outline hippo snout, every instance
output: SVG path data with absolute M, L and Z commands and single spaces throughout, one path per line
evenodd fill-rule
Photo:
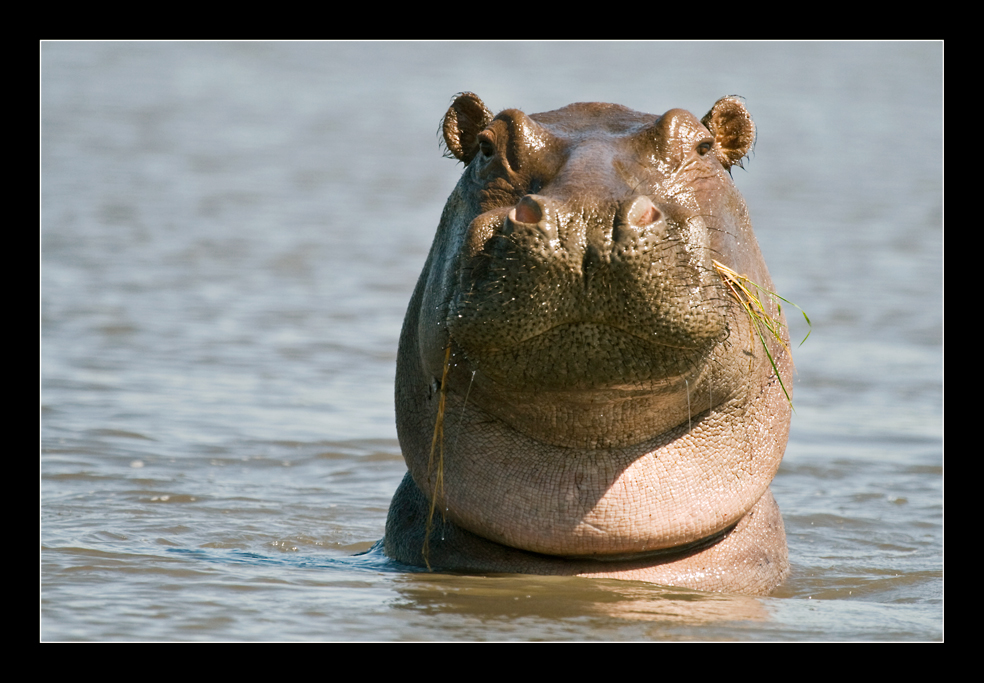
M 725 313 L 719 304 L 721 283 L 710 268 L 704 219 L 668 202 L 660 208 L 647 194 L 633 194 L 611 201 L 590 196 L 557 198 L 541 193 L 523 195 L 513 206 L 482 213 L 472 221 L 466 241 L 474 247 L 462 259 L 456 294 L 448 311 L 447 328 L 455 341 L 488 371 L 496 372 L 485 351 L 517 346 L 564 326 L 600 325 L 604 330 L 565 350 L 563 337 L 548 344 L 546 336 L 538 342 L 555 350 L 537 356 L 546 369 L 553 354 L 578 356 L 599 344 L 622 350 L 626 344 L 611 337 L 630 336 L 649 350 L 641 357 L 650 359 L 640 378 L 646 380 L 680 374 L 681 367 L 699 365 L 696 360 L 729 333 Z M 623 384 L 638 372 L 624 372 L 629 364 L 597 347 L 605 362 L 584 363 L 580 375 L 604 383 L 606 377 Z M 524 376 L 541 378 L 543 374 L 527 368 Z

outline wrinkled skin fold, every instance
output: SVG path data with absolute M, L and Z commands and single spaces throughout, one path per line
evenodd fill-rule
M 511 108 L 494 116 L 476 95 L 459 94 L 444 117 L 443 134 L 448 153 L 467 165 L 442 214 L 434 243 L 410 302 L 400 342 L 396 388 L 397 428 L 408 471 L 389 509 L 384 549 L 394 560 L 448 570 L 569 574 L 642 580 L 708 590 L 767 594 L 789 573 L 782 518 L 768 488 L 785 450 L 791 408 L 753 324 L 711 264 L 715 259 L 771 291 L 773 286 L 730 171 L 752 149 L 755 127 L 740 98 L 721 98 L 702 120 L 676 108 L 656 117 L 611 104 L 581 103 L 533 116 Z M 766 342 L 784 385 L 791 388 L 792 361 L 785 345 L 772 338 Z

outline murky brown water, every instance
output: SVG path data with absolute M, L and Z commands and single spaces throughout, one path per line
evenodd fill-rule
M 45 43 L 42 49 L 42 277 L 41 638 L 47 640 L 325 640 L 937 639 L 942 635 L 942 52 L 939 44 L 657 44 L 327 44 Z M 755 156 L 737 178 L 780 293 L 808 310 L 814 333 L 799 350 L 792 438 L 773 490 L 784 514 L 793 566 L 792 578 L 770 599 L 712 595 L 629 582 L 522 576 L 479 577 L 413 573 L 367 551 L 382 535 L 387 505 L 404 471 L 393 425 L 392 388 L 398 329 L 443 205 L 461 167 L 440 156 L 435 131 L 453 94 L 473 89 L 492 107 L 542 111 L 580 100 L 612 101 L 655 113 L 677 105 L 702 114 L 722 94 L 743 94 L 760 130 Z

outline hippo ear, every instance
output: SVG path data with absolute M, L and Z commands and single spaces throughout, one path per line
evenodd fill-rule
M 719 99 L 701 121 L 715 137 L 715 150 L 722 165 L 727 169 L 736 164 L 743 168 L 741 161 L 751 152 L 755 141 L 755 125 L 741 98 L 737 96 L 730 96 Z
M 472 160 L 478 149 L 477 135 L 490 124 L 493 118 L 492 113 L 477 95 L 468 92 L 458 94 L 444 117 L 442 128 L 444 142 L 448 153 L 467 164 Z

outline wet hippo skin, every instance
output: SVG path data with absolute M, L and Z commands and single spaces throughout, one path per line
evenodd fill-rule
M 475 94 L 460 94 L 443 119 L 444 144 L 466 167 L 445 208 L 429 255 L 409 304 L 400 341 L 396 385 L 397 428 L 408 471 L 390 506 L 384 542 L 386 555 L 405 563 L 445 570 L 579 575 L 630 579 L 709 590 L 765 594 L 780 584 L 789 570 L 783 523 L 769 486 L 786 448 L 793 362 L 783 341 L 767 338 L 771 361 L 750 318 L 713 265 L 716 260 L 771 291 L 773 287 L 742 198 L 729 175 L 754 145 L 755 127 L 740 98 L 722 97 L 702 119 L 678 108 L 657 116 L 606 103 L 580 103 L 536 115 L 509 108 L 494 116 Z M 769 314 L 781 321 L 781 313 L 768 301 Z

